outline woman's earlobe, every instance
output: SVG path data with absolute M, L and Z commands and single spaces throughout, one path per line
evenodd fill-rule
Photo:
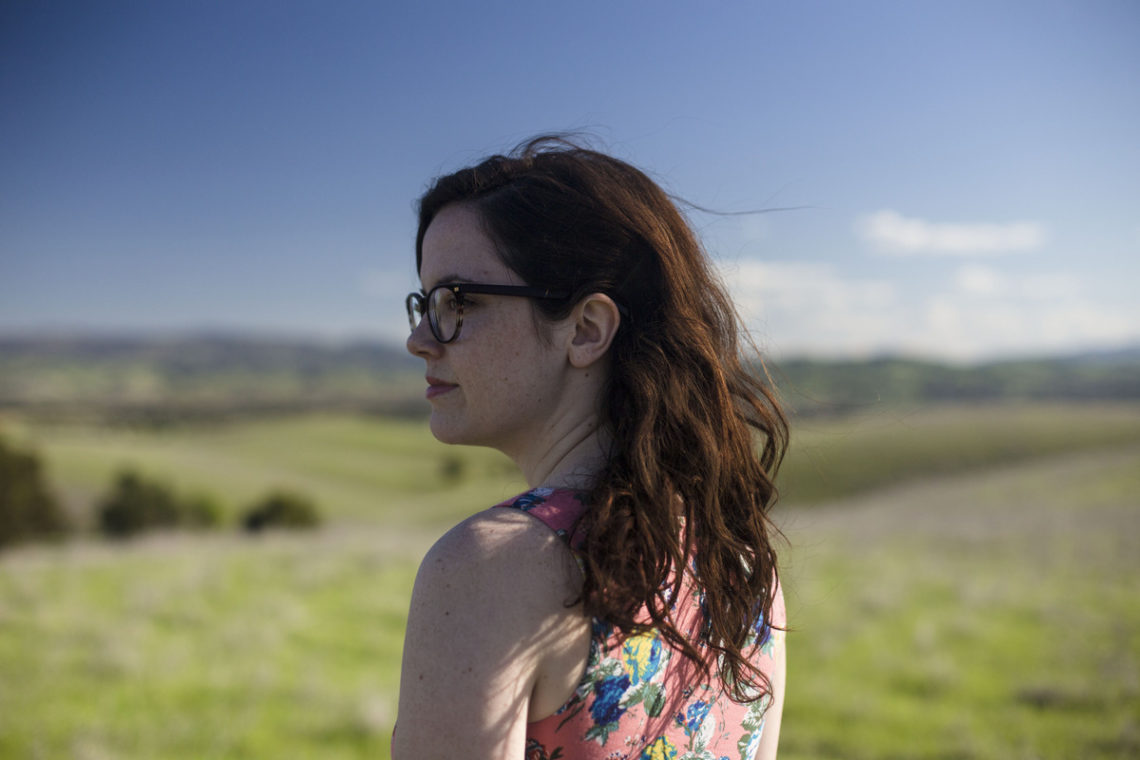
M 597 293 L 584 297 L 573 310 L 574 329 L 568 352 L 571 365 L 578 368 L 586 368 L 604 357 L 607 353 L 621 321 L 621 317 L 616 304 L 608 295 Z

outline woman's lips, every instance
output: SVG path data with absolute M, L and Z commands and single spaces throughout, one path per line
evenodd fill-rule
M 429 400 L 446 393 L 459 386 L 453 383 L 449 383 L 434 377 L 427 376 L 428 387 L 425 394 L 426 398 Z

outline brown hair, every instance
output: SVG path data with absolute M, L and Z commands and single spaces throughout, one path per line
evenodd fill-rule
M 679 594 L 683 568 L 691 568 L 706 600 L 706 645 L 723 659 L 719 674 L 734 699 L 750 702 L 771 691 L 767 677 L 752 665 L 744 648 L 760 614 L 769 622 L 778 576 L 768 511 L 777 496 L 773 481 L 787 442 L 787 424 L 772 391 L 742 356 L 742 329 L 730 299 L 681 212 L 660 187 L 632 165 L 558 137 L 540 137 L 476 165 L 437 179 L 420 200 L 416 268 L 421 264 L 423 236 L 436 214 L 450 203 L 467 203 L 477 210 L 504 263 L 529 284 L 570 294 L 564 301 L 536 301 L 534 307 L 550 319 L 564 318 L 581 298 L 594 292 L 610 295 L 626 312 L 611 347 L 610 377 L 600 402 L 599 417 L 612 435 L 613 452 L 589 494 L 590 507 L 579 526 L 585 579 L 581 597 L 586 614 L 610 622 L 626 636 L 652 626 L 707 674 L 711 664 L 673 623 L 669 600 Z M 649 626 L 636 622 L 647 612 Z

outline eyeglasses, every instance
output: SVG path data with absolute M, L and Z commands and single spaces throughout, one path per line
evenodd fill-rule
M 534 287 L 469 283 L 438 284 L 425 294 L 413 291 L 405 298 L 410 327 L 414 331 L 426 313 L 432 334 L 438 343 L 450 343 L 458 337 L 463 317 L 464 295 L 477 294 L 523 297 L 544 300 L 556 300 L 568 298 L 567 294 Z

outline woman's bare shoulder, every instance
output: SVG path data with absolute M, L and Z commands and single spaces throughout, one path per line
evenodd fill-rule
M 562 541 L 542 523 L 516 510 L 493 508 L 469 517 L 440 538 L 425 556 L 416 580 L 409 617 L 401 679 L 400 716 L 393 756 L 434 756 L 434 751 L 461 746 L 471 749 L 471 756 L 502 757 L 505 747 L 521 745 L 535 682 L 554 641 L 565 631 L 567 616 L 573 614 L 564 604 L 574 593 L 570 566 L 577 567 Z
M 498 507 L 493 507 L 470 516 L 452 528 L 433 545 L 424 558 L 423 567 L 428 568 L 438 564 L 448 566 L 453 569 L 463 567 L 482 573 L 528 569 L 536 569 L 549 564 L 551 560 L 570 556 L 570 551 L 556 534 L 540 521 L 518 510 Z

